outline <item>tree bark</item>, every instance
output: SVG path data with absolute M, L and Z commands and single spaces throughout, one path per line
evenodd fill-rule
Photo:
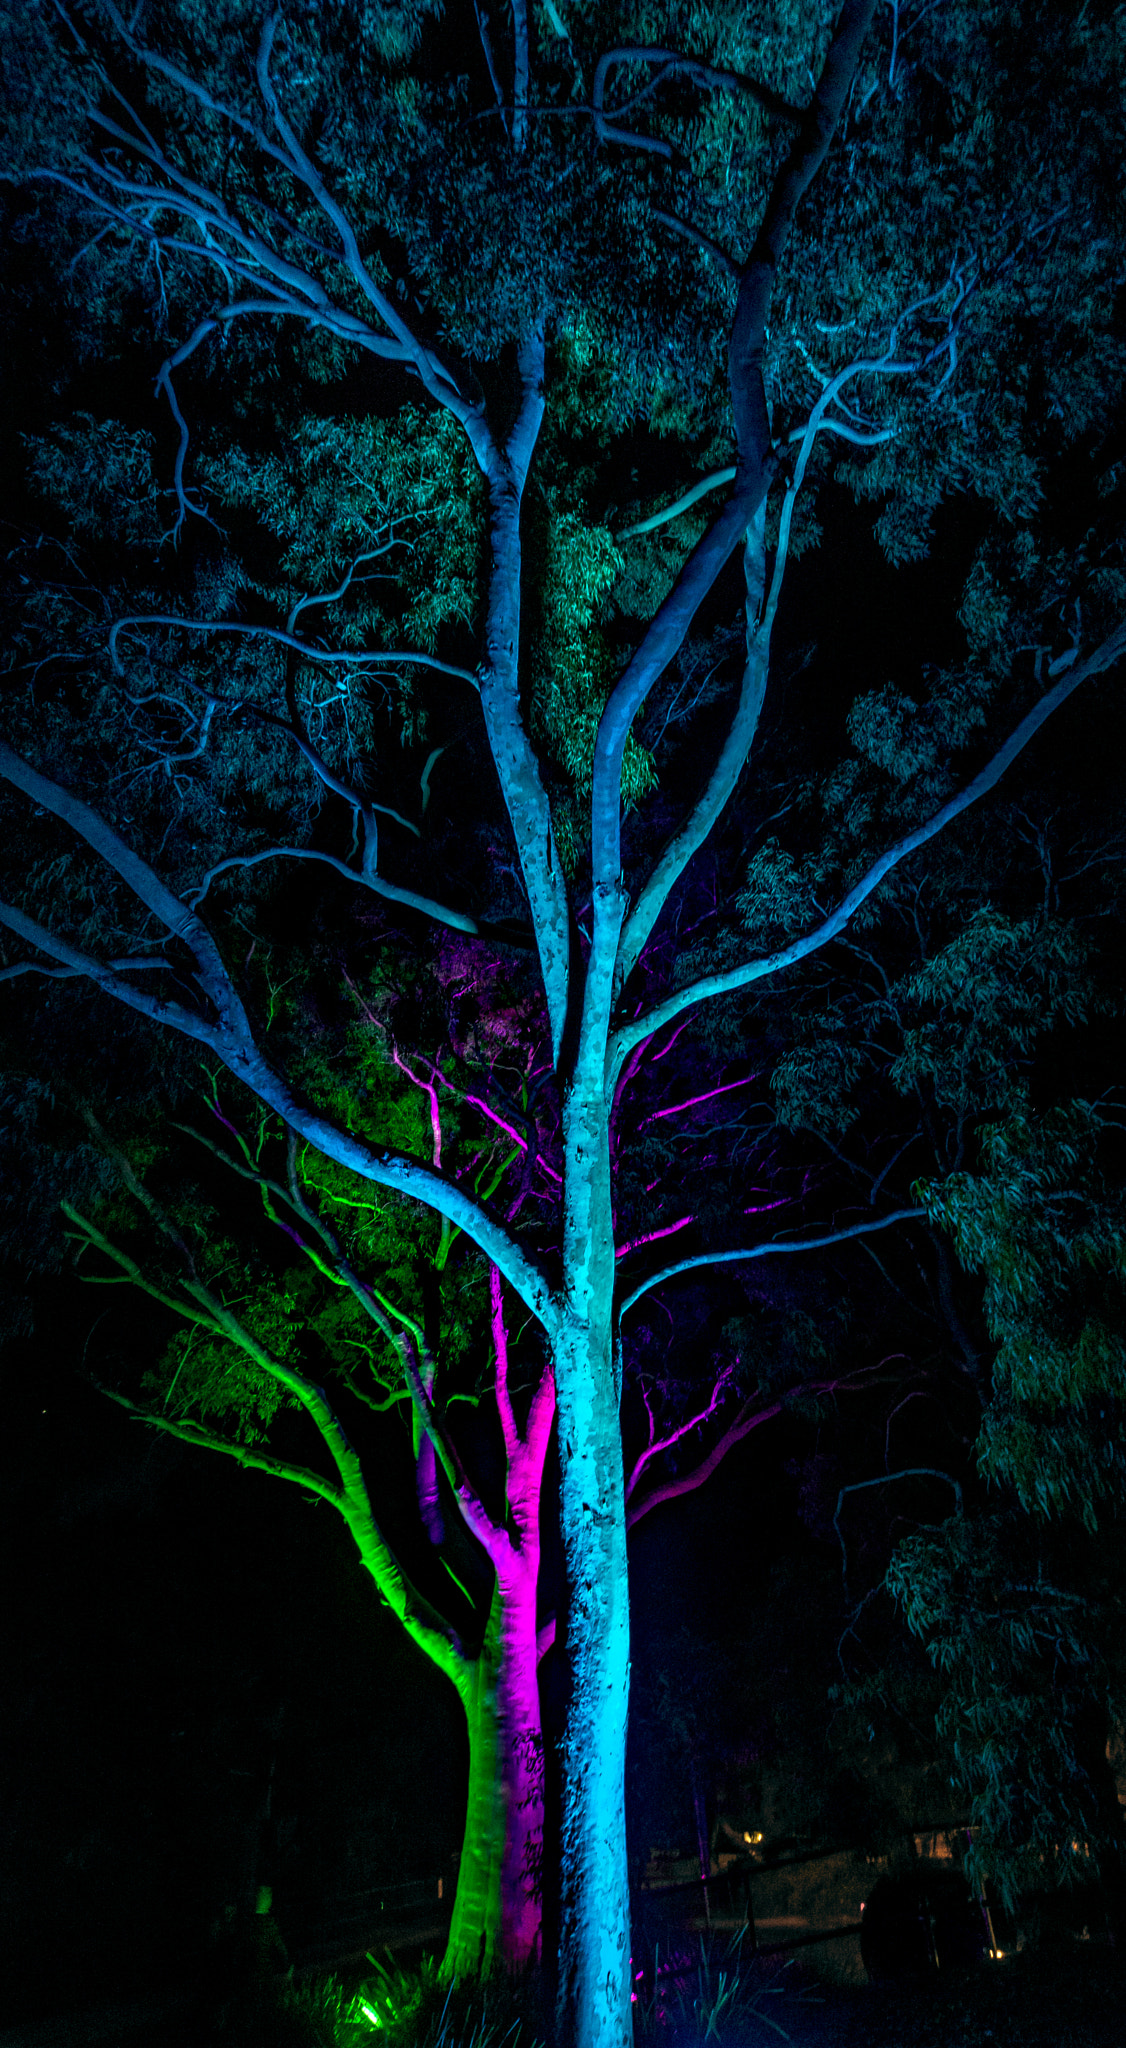
M 580 1048 L 577 1078 L 565 1092 L 564 1288 L 568 1312 L 554 1342 L 563 1543 L 566 1575 L 565 1647 L 570 1685 L 563 1744 L 560 1861 L 560 1952 L 556 1999 L 557 2037 L 570 2048 L 628 2048 L 631 2041 L 629 1896 L 625 1827 L 625 1757 L 629 1683 L 629 1627 L 623 1465 L 612 1335 L 614 1248 L 610 1187 L 608 1119 L 601 1058 L 592 1057 L 606 1045 L 600 1019 L 587 1016 L 586 1053 Z
M 621 1451 L 608 1330 L 588 1327 L 574 1332 L 567 1360 L 557 1354 L 563 1531 L 567 1581 L 566 1650 L 570 1682 L 563 1750 L 563 1802 L 560 1851 L 560 1960 L 556 2002 L 559 2039 L 570 2048 L 627 2048 L 631 2039 L 629 1902 L 625 1826 L 625 1759 L 629 1682 L 629 1616 Z
M 518 1970 L 539 1955 L 541 1918 L 540 1881 L 544 1819 L 541 1721 L 536 1663 L 535 1582 L 503 1586 L 498 1577 L 481 1651 L 469 1672 L 462 1693 L 469 1743 L 469 1779 L 465 1826 L 453 1916 L 442 1968 L 445 1976 L 477 1976 L 499 1966 Z

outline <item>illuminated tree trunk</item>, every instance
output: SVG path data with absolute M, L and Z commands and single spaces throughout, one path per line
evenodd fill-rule
M 487 1631 L 480 1655 L 470 1668 L 461 1694 L 466 1713 L 469 1751 L 469 1775 L 465 1822 L 454 1907 L 442 1972 L 449 1976 L 475 1975 L 496 1959 L 501 1923 L 501 1872 L 504 1842 L 505 1809 L 500 1772 L 500 1739 L 497 1721 L 496 1668 L 498 1589 L 494 1594 Z
M 536 1658 L 535 1585 L 521 1565 L 508 1585 L 496 1584 L 482 1650 L 469 1671 L 462 1693 L 469 1738 L 469 1781 L 465 1827 L 454 1910 L 443 1967 L 445 1975 L 476 1975 L 496 1965 L 519 1970 L 539 1954 L 541 1922 L 540 1886 L 544 1820 L 542 1736 Z
M 497 1679 L 497 1719 L 500 1736 L 499 1775 L 505 1813 L 500 1885 L 501 1913 L 500 1950 L 509 1968 L 521 1968 L 539 1955 L 542 1911 L 542 1868 L 544 1825 L 543 1747 L 536 1653 L 536 1580 L 517 1559 L 516 1585 L 505 1588 L 505 1633 Z
M 610 1190 L 608 1124 L 600 1058 L 594 1075 L 583 1076 L 580 1054 L 580 1078 L 566 1096 L 565 1287 L 569 1313 L 555 1347 L 562 1528 L 566 1573 L 565 1643 L 570 1685 L 562 1762 L 563 1785 L 560 1854 L 561 1914 L 557 2020 L 559 2036 L 571 2048 L 627 2048 L 631 2040 L 629 1906 L 625 1825 L 625 1758 L 629 1681 L 629 1623 L 623 1469 L 612 1331 L 614 1252 Z

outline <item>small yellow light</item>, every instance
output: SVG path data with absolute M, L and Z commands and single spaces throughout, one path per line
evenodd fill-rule
M 756 1845 L 762 1842 L 763 1837 L 761 1831 L 756 1831 L 752 1833 L 744 1832 L 743 1840 L 750 1845 Z

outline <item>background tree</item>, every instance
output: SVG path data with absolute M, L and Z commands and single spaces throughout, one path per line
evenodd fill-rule
M 829 15 L 685 10 L 658 43 L 649 9 L 573 11 L 561 34 L 517 6 L 503 47 L 484 20 L 358 5 L 262 15 L 234 0 L 221 25 L 186 5 L 127 20 L 111 3 L 64 14 L 19 9 L 8 38 L 19 231 L 49 254 L 80 249 L 84 317 L 103 351 L 149 321 L 168 332 L 157 383 L 175 418 L 169 559 L 151 515 L 146 429 L 97 415 L 62 421 L 29 449 L 31 478 L 105 547 L 101 587 L 27 575 L 32 541 L 12 557 L 21 657 L 0 761 L 20 823 L 4 920 L 18 947 L 9 972 L 83 981 L 206 1049 L 330 1168 L 418 1203 L 471 1242 L 540 1327 L 556 1384 L 568 1707 L 561 1752 L 559 2023 L 568 2040 L 622 2044 L 629 2036 L 628 1920 L 622 1795 L 628 1650 L 620 1395 L 628 1315 L 659 1280 L 651 1270 L 614 1298 L 616 1234 L 653 1189 L 631 1184 L 630 1087 L 715 1004 L 745 1031 L 754 988 L 832 947 L 901 868 L 987 794 L 1054 713 L 1126 647 L 1120 564 L 1098 536 L 1065 545 L 1037 509 L 1054 461 L 1109 467 L 1116 223 L 1097 168 L 1115 112 L 1109 21 L 994 8 L 931 10 L 903 34 L 864 0 Z M 536 964 L 536 1051 L 559 1177 L 515 1223 L 432 1160 L 397 1146 L 326 1077 L 343 1057 L 339 980 L 324 972 L 314 1045 L 268 1030 L 299 923 L 362 922 L 374 901 Z M 801 510 L 836 449 L 853 490 L 878 500 L 877 534 L 893 561 L 923 553 L 943 499 L 972 488 L 984 535 L 965 584 L 966 660 L 907 689 L 866 694 L 851 727 L 804 735 L 830 801 L 821 842 L 787 849 L 763 706 L 787 559 L 816 532 Z M 498 783 L 516 857 L 497 854 L 493 805 L 451 800 L 443 833 L 428 823 L 454 741 Z M 815 889 L 795 934 L 765 934 L 788 862 L 811 856 Z M 739 1231 L 659 1269 L 661 1279 L 747 1262 L 762 1248 Z M 265 1001 L 238 928 L 250 905 L 272 936 Z M 485 742 L 468 740 L 454 690 L 477 687 Z M 637 466 L 631 532 L 612 532 L 624 473 Z M 630 732 L 648 702 L 661 722 L 648 747 Z M 743 587 L 728 598 L 723 574 L 740 547 Z M 688 945 L 698 888 L 714 908 Z M 756 739 L 762 755 L 752 789 L 739 782 Z M 388 875 L 381 839 L 405 846 Z M 403 795 L 403 741 L 418 778 Z
M 995 1351 L 976 1459 L 989 1490 L 978 1511 L 904 1543 L 892 1559 L 888 1583 L 944 1681 L 939 1729 L 979 1831 L 970 1856 L 975 1874 L 987 1873 L 1008 1906 L 1023 1893 L 1100 1881 L 1116 1938 L 1122 1939 L 1124 1893 L 1120 1808 L 1106 1749 L 1123 1712 L 1120 1642 L 1124 1352 L 1120 1121 L 1110 1106 L 1070 1101 L 1036 1117 L 1019 1101 L 1008 1117 L 983 1131 L 978 1166 L 923 1189 L 930 1212 L 950 1234 L 961 1263 L 984 1276 L 984 1317 Z

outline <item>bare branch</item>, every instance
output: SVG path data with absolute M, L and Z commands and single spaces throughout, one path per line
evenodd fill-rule
M 226 1438 L 189 1418 L 172 1418 L 144 1408 L 113 1388 L 100 1386 L 101 1392 L 147 1426 L 171 1435 L 191 1444 L 209 1449 L 230 1457 L 246 1469 L 263 1471 L 295 1485 L 332 1506 L 339 1512 L 344 1513 L 343 1494 L 313 1471 Z
M 541 323 L 524 337 L 517 357 L 521 383 L 521 405 L 504 451 L 492 460 L 487 473 L 490 562 L 486 619 L 486 655 L 480 670 L 481 701 L 489 742 L 517 847 L 537 945 L 554 1049 L 558 1057 L 567 1009 L 571 930 L 568 894 L 540 767 L 526 728 L 520 693 L 521 548 L 520 507 L 529 467 L 544 412 L 544 331 Z
M 456 1500 L 466 1526 L 479 1542 L 498 1569 L 509 1560 L 512 1549 L 511 1539 L 503 1527 L 496 1524 L 486 1510 L 478 1492 L 470 1480 L 421 1374 L 413 1345 L 407 1341 L 402 1348 L 404 1373 L 419 1421 L 433 1448 Z
M 0 969 L 0 982 L 16 979 L 26 974 L 38 974 L 48 979 L 89 978 L 89 966 L 79 965 L 49 967 L 38 961 L 22 961 Z M 168 959 L 157 956 L 128 956 L 106 963 L 103 971 L 108 975 L 116 976 L 129 972 L 160 970 L 167 973 L 169 966 Z M 4 912 L 0 908 L 0 921 L 7 922 Z M 44 928 L 36 927 L 37 931 L 42 932 Z
M 734 481 L 736 474 L 735 466 L 713 472 L 675 500 L 670 506 L 640 522 L 620 530 L 614 537 L 618 541 L 638 536 L 672 520 L 689 509 L 704 495 Z
M 597 62 L 592 83 L 592 110 L 595 134 L 599 143 L 615 142 L 673 161 L 678 154 L 668 142 L 619 127 L 618 120 L 656 90 L 663 78 L 683 76 L 704 90 L 726 90 L 749 97 L 775 115 L 800 125 L 804 114 L 760 82 L 745 75 L 721 70 L 699 59 L 663 47 L 639 46 L 621 46 L 604 53 Z M 611 72 L 627 63 L 658 65 L 656 77 L 615 112 L 613 123 L 607 119 L 605 109 L 606 82 Z
M 529 38 L 527 0 L 512 0 L 514 55 L 514 77 L 512 134 L 513 146 L 518 154 L 524 153 L 527 141 L 527 115 L 530 73 L 529 54 Z
M 1051 673 L 1066 670 L 1061 680 L 1038 701 L 969 784 L 939 808 L 924 824 L 904 835 L 874 861 L 865 873 L 814 931 L 772 953 L 720 973 L 703 977 L 672 994 L 648 1013 L 620 1027 L 615 1037 L 610 1064 L 614 1078 L 631 1050 L 645 1038 L 700 1001 L 747 986 L 812 954 L 836 937 L 889 873 L 994 787 L 1041 727 L 1083 682 L 1115 665 L 1126 652 L 1126 620 L 1122 621 L 1085 659 L 1077 661 L 1071 649 L 1052 664 Z
M 251 867 L 269 859 L 284 858 L 314 861 L 329 867 L 349 881 L 370 891 L 380 897 L 417 910 L 449 928 L 473 935 L 479 934 L 481 927 L 471 915 L 457 911 L 416 891 L 394 885 L 368 867 L 359 872 L 337 857 L 312 849 L 280 846 L 260 850 L 252 854 L 227 857 L 208 870 L 199 886 L 187 899 L 193 908 L 198 908 L 215 880 L 224 873 Z
M 674 1263 L 653 1275 L 633 1289 L 620 1305 L 617 1312 L 618 1324 L 634 1304 L 658 1286 L 681 1273 L 728 1264 L 743 1264 L 766 1256 L 825 1248 L 856 1237 L 867 1236 L 903 1221 L 919 1219 L 927 1213 L 921 1206 L 896 1211 L 879 1218 L 840 1228 L 809 1239 L 777 1240 L 735 1250 L 700 1254 Z
M 496 67 L 495 56 L 486 18 L 478 0 L 473 0 L 474 12 L 477 23 L 479 37 L 485 58 L 496 106 L 506 133 L 509 132 L 509 118 Z
M 798 206 L 823 161 L 843 107 L 877 0 L 846 0 L 813 98 L 802 117 L 800 131 L 773 185 L 751 254 L 743 269 L 728 355 L 734 421 L 739 455 L 733 495 L 691 554 L 614 688 L 601 718 L 595 747 L 592 822 L 594 950 L 607 983 L 613 972 L 624 905 L 621 894 L 620 797 L 622 760 L 628 732 L 650 689 L 681 645 L 698 608 L 765 498 L 775 464 L 763 378 L 766 325 L 774 279 Z M 593 984 L 588 993 L 592 1006 L 600 1009 L 605 992 Z
M 652 208 L 652 218 L 695 245 L 714 260 L 727 275 L 737 279 L 740 275 L 739 265 L 723 248 L 692 223 L 659 208 Z
M 455 1181 L 397 1153 L 377 1150 L 300 1102 L 262 1054 L 212 936 L 193 913 L 87 804 L 36 772 L 0 742 L 0 774 L 81 834 L 176 937 L 192 949 L 201 986 L 216 1014 L 214 1020 L 137 989 L 9 904 L 0 903 L 0 921 L 56 962 L 86 975 L 115 999 L 210 1046 L 226 1067 L 307 1142 L 364 1178 L 411 1195 L 461 1229 L 495 1262 L 528 1308 L 549 1328 L 554 1328 L 560 1311 L 546 1276 L 536 1260 Z
M 909 1477 L 927 1477 L 937 1479 L 952 1489 L 955 1496 L 957 1514 L 963 1512 L 963 1492 L 959 1481 L 942 1469 L 929 1467 L 902 1468 L 894 1473 L 885 1473 L 867 1481 L 850 1483 L 840 1489 L 832 1524 L 840 1544 L 842 1557 L 842 1576 L 846 1600 L 848 1596 L 847 1572 L 848 1568 L 847 1551 L 843 1534 L 840 1528 L 839 1519 L 845 1496 L 852 1492 L 890 1484 Z
M 787 565 L 794 510 L 817 437 L 826 430 L 842 433 L 851 440 L 871 446 L 894 437 L 894 429 L 859 429 L 833 418 L 829 408 L 840 404 L 843 388 L 860 376 L 915 374 L 925 367 L 931 352 L 916 362 L 897 360 L 900 330 L 911 316 L 945 296 L 945 288 L 910 306 L 894 324 L 882 356 L 853 361 L 825 383 L 821 395 L 797 436 L 801 443 L 779 515 L 779 527 L 770 584 L 766 591 L 765 498 L 748 526 L 744 545 L 746 654 L 739 698 L 722 748 L 705 788 L 680 827 L 670 838 L 638 893 L 622 930 L 615 973 L 615 1000 L 632 972 L 673 886 L 708 836 L 733 795 L 754 743 L 768 680 L 772 634 Z
M 281 15 L 276 10 L 265 18 L 255 67 L 260 92 L 281 141 L 288 168 L 307 189 L 339 237 L 343 257 L 350 276 L 401 345 L 430 395 L 458 418 L 466 432 L 483 472 L 494 450 L 479 390 L 464 388 L 457 373 L 441 359 L 439 353 L 421 342 L 390 298 L 379 287 L 362 258 L 354 230 L 344 210 L 331 195 L 281 109 L 270 74 L 270 62 Z
M 379 667 L 418 666 L 479 687 L 478 678 L 474 672 L 415 651 L 370 649 L 357 652 L 319 648 L 282 629 L 236 621 L 198 620 L 174 614 L 151 614 L 126 615 L 114 622 L 109 635 L 109 652 L 117 674 L 124 675 L 125 671 L 117 650 L 117 643 L 122 633 L 132 630 L 164 627 L 207 634 L 233 634 L 247 638 L 268 640 L 293 650 L 307 660 L 331 665 Z
M 656 1436 L 652 1415 L 650 1419 L 649 1442 L 634 1462 L 625 1480 L 625 1495 L 627 1510 L 645 1469 L 656 1458 L 662 1455 L 695 1430 L 703 1427 L 719 1409 L 726 1397 L 730 1387 L 730 1374 L 721 1371 L 714 1381 L 711 1396 L 707 1405 L 660 1438 Z

